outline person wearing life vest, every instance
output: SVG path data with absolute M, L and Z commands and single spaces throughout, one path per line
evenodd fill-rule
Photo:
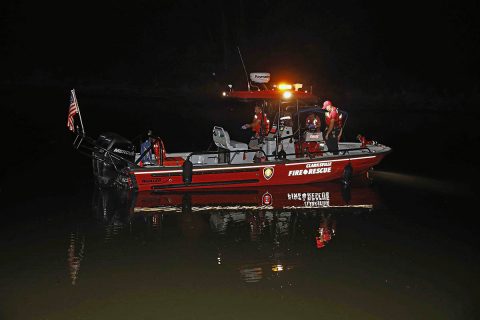
M 270 122 L 260 106 L 255 106 L 255 113 L 252 122 L 248 124 L 243 125 L 242 128 L 243 129 L 251 128 L 254 134 L 251 139 L 249 145 L 250 149 L 258 149 L 258 145 L 263 138 L 263 137 L 267 135 L 270 129 Z
M 338 135 L 340 134 L 341 130 L 339 115 L 337 108 L 332 105 L 331 101 L 326 100 L 323 104 L 322 109 L 326 111 L 325 114 L 326 128 L 324 133 L 324 137 L 329 151 L 331 151 L 334 155 L 338 155 Z
M 316 132 L 320 131 L 321 122 L 319 117 L 313 113 L 312 113 L 308 115 L 306 119 L 306 129 L 312 132 Z

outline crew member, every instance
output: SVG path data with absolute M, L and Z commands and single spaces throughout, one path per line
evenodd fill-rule
M 266 112 L 265 114 L 260 106 L 255 106 L 255 113 L 252 122 L 248 124 L 243 125 L 242 128 L 243 129 L 251 128 L 254 134 L 251 139 L 248 146 L 252 149 L 258 149 L 260 143 L 264 136 L 268 134 L 270 127 L 270 123 L 267 117 Z
M 144 155 L 139 164 L 141 166 L 153 164 L 152 147 L 152 141 L 153 143 L 152 134 L 152 130 L 148 130 L 147 136 L 145 140 L 144 140 L 142 144 L 141 142 L 140 155 Z
M 322 110 L 326 110 L 325 116 L 326 124 L 326 128 L 324 133 L 324 137 L 329 151 L 333 153 L 334 155 L 338 155 L 338 136 L 341 130 L 339 116 L 337 108 L 332 105 L 331 101 L 326 100 L 323 104 Z
M 165 149 L 162 142 L 160 138 L 154 136 L 152 130 L 148 130 L 147 136 L 145 141 L 141 145 L 140 155 L 144 155 L 142 159 L 139 164 L 140 166 L 156 164 L 162 164 L 163 160 L 165 156 Z
M 321 124 L 320 119 L 316 114 L 312 113 L 308 115 L 306 119 L 306 126 L 307 130 L 314 132 L 316 132 L 320 131 L 320 128 Z

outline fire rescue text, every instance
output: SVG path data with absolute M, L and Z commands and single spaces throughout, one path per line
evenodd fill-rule
M 331 171 L 331 162 L 319 162 L 315 163 L 311 163 L 306 165 L 305 169 L 301 170 L 290 170 L 288 174 L 288 176 L 292 176 L 309 175 L 315 174 L 330 173 Z

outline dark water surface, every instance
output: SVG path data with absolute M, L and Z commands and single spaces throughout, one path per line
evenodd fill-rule
M 15 216 L 15 220 L 2 227 L 0 291 L 2 319 L 142 319 L 173 318 L 177 319 L 306 318 L 458 319 L 471 318 L 477 310 L 478 284 L 478 259 L 472 236 L 463 232 L 472 228 L 461 218 L 465 215 L 462 197 L 450 194 L 418 193 L 414 190 L 382 182 L 373 187 L 353 186 L 346 198 L 338 197 L 339 185 L 311 186 L 316 194 L 329 194 L 330 201 L 303 203 L 304 208 L 262 208 L 246 197 L 246 202 L 218 204 L 219 194 L 204 196 L 209 205 L 197 205 L 193 197 L 190 209 L 162 194 L 143 202 L 110 192 L 84 191 L 69 196 L 42 198 L 4 211 L 3 216 Z M 292 187 L 284 195 L 284 200 L 303 193 Z M 312 205 L 334 205 L 339 207 L 308 208 Z
M 364 121 L 374 137 L 393 147 L 394 151 L 377 169 L 373 186 L 357 180 L 348 191 L 336 183 L 307 186 L 293 186 L 272 190 L 256 189 L 233 193 L 156 195 L 144 194 L 139 195 L 96 189 L 90 175 L 90 161 L 71 151 L 65 125 L 66 104 L 51 103 L 62 114 L 36 121 L 35 114 L 23 115 L 11 108 L 10 115 L 23 129 L 19 136 L 25 138 L 36 132 L 39 137 L 27 159 L 23 156 L 4 158 L 1 195 L 0 319 L 323 319 L 474 319 L 478 315 L 479 281 L 476 212 L 473 189 L 469 179 L 478 175 L 472 159 L 442 146 L 454 142 L 456 137 L 437 139 L 446 114 L 410 112 L 419 120 L 406 123 L 379 110 L 374 119 L 363 111 L 353 111 L 355 122 L 350 118 L 352 134 L 361 128 L 360 121 Z M 79 100 L 87 126 L 94 136 L 104 129 L 120 132 L 130 137 L 156 124 L 171 151 L 207 148 L 209 143 L 211 124 L 227 118 L 218 108 L 203 113 L 196 104 L 174 105 L 175 109 L 147 118 L 155 106 L 173 105 L 164 101 L 141 101 L 143 108 L 132 112 L 133 101 L 126 100 L 107 103 L 108 99 L 90 98 Z M 246 121 L 239 118 L 225 120 L 233 132 Z M 273 195 L 273 206 L 262 206 L 261 199 L 266 190 Z M 469 177 L 452 174 L 453 167 L 472 171 Z M 426 148 L 412 140 L 417 135 L 432 143 Z M 186 124 L 181 132 L 170 130 L 179 123 Z M 9 103 L 23 105 L 21 99 L 12 99 Z M 250 117 L 250 110 L 245 110 L 245 117 Z

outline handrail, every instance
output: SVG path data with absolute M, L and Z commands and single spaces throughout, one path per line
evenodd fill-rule
M 368 147 L 363 147 L 359 148 L 341 149 L 334 151 L 324 151 L 326 150 L 310 152 L 307 149 L 306 154 L 309 156 L 307 157 L 314 158 L 312 157 L 316 154 L 333 153 L 336 152 L 340 153 L 343 152 L 342 155 L 345 155 L 347 152 L 361 150 L 368 150 L 369 153 L 373 153 L 372 152 Z M 286 156 L 290 156 L 294 155 L 296 156 L 301 154 L 298 153 L 288 153 L 290 154 L 286 154 Z M 274 155 L 270 156 L 267 157 L 274 157 Z
M 366 150 L 370 153 L 372 153 L 372 149 L 371 151 L 368 147 L 362 147 L 358 148 L 340 149 L 339 150 L 331 151 L 327 150 L 327 151 L 324 150 L 320 151 L 310 152 L 307 150 L 306 152 L 309 157 L 312 158 L 312 156 L 310 156 L 316 154 L 333 153 L 335 152 L 342 153 L 342 155 L 344 155 L 348 152 L 353 151 Z M 297 155 L 297 153 L 289 153 L 291 154 L 287 154 L 287 156 L 292 155 Z
M 340 149 L 336 151 L 319 151 L 311 152 L 307 151 L 306 153 L 309 158 L 313 159 L 316 154 L 334 153 L 335 152 L 342 153 L 343 156 L 348 152 L 352 151 L 367 150 L 370 154 L 372 151 L 367 147 L 362 147 L 358 148 Z M 231 162 L 235 157 L 237 153 L 246 152 L 261 152 L 267 159 L 272 158 L 278 159 L 278 155 L 267 155 L 264 150 L 260 149 L 256 150 L 255 149 L 239 150 L 232 150 L 224 149 L 236 154 L 230 159 L 229 158 L 228 164 L 231 164 Z M 199 155 L 218 154 L 218 151 L 198 151 L 196 152 L 192 152 L 187 156 L 186 160 L 190 160 L 193 155 Z M 285 156 L 290 156 L 294 155 L 295 156 L 300 155 L 297 153 L 290 153 Z M 290 159 L 284 159 L 287 160 L 292 160 Z

